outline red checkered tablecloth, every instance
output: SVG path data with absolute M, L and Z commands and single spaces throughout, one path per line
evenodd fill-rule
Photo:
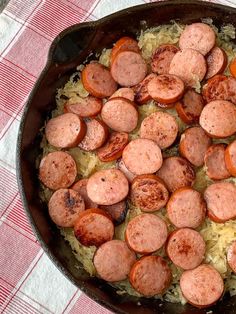
M 55 36 L 65 28 L 73 24 L 91 20 L 95 20 L 121 9 L 138 4 L 142 4 L 150 0 L 11 0 L 0 16 L 0 313 L 46 313 L 52 313 L 107 314 L 111 312 L 101 307 L 82 293 L 60 273 L 48 258 L 41 248 L 34 235 L 24 212 L 17 187 L 16 178 L 15 153 L 17 134 L 23 109 L 28 96 L 33 86 L 45 64 L 48 50 L 51 43 Z M 236 7 L 236 0 L 220 0 L 216 1 Z

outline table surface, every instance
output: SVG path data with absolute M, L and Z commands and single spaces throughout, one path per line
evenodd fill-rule
M 97 314 L 109 314 L 110 312 L 91 300 L 65 278 L 56 268 L 44 253 L 32 231 L 23 209 L 18 190 L 16 180 L 15 151 L 17 134 L 24 106 L 28 96 L 45 64 L 49 46 L 57 34 L 68 26 L 85 21 L 94 20 L 124 8 L 138 4 L 151 2 L 148 0 L 11 0 L 0 0 L 0 48 L 0 313 L 17 313 L 21 314 L 40 313 L 49 313 L 58 314 L 62 313 Z M 214 1 L 236 6 L 236 0 L 216 0 Z

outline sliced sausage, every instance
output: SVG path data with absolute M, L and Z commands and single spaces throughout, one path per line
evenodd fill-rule
M 203 264 L 192 270 L 185 271 L 181 276 L 180 281 L 180 287 L 184 297 L 186 298 L 189 303 L 199 308 L 204 308 L 208 307 L 212 305 L 218 301 L 222 295 L 224 290 L 224 283 L 219 272 L 212 266 L 207 264 Z
M 179 45 L 180 49 L 184 49 L 189 48 L 199 51 L 202 55 L 206 55 L 214 46 L 215 45 L 216 37 L 215 33 L 212 28 L 208 25 L 203 23 L 192 23 L 194 24 L 187 25 L 181 35 L 179 41 Z
M 115 225 L 119 225 L 120 224 L 125 220 L 128 209 L 128 206 L 126 201 L 121 201 L 121 202 L 111 205 L 100 205 L 100 208 L 107 212 L 111 217 Z
M 74 232 L 75 236 L 80 243 L 85 246 L 97 246 L 97 247 L 106 242 L 112 240 L 114 233 L 114 226 L 111 217 L 104 211 L 100 209 L 96 208 L 91 208 L 93 209 L 88 209 L 80 214 L 76 221 L 74 225 Z
M 125 164 L 129 171 L 130 171 L 136 175 L 146 174 L 150 174 L 156 172 L 162 165 L 162 156 L 161 151 L 158 145 L 154 141 L 147 139 L 135 139 L 128 144 L 123 151 L 122 158 Z
M 210 137 L 217 138 L 224 138 L 233 135 L 236 131 L 236 106 L 232 103 L 228 101 L 219 100 L 215 100 L 207 104 L 203 109 L 200 117 L 199 122 L 201 126 L 206 132 Z
M 95 116 L 99 114 L 102 108 L 102 100 L 98 98 L 96 98 L 92 96 L 90 96 L 83 98 L 78 97 L 77 96 L 76 101 L 70 101 L 70 100 L 65 104 L 64 111 L 76 114 L 81 117 L 85 118 L 86 117 L 91 117 Z
M 164 183 L 156 175 L 148 174 L 146 175 L 142 175 L 135 177 L 132 182 L 130 194 L 131 200 L 132 203 L 143 211 L 147 212 L 151 212 L 156 211 L 164 207 L 168 201 L 169 195 L 168 191 Z
M 138 112 L 133 103 L 127 99 L 121 97 L 117 97 L 111 99 L 105 103 L 102 109 L 101 114 L 102 120 L 112 129 L 118 132 L 129 132 L 133 131 L 136 127 L 138 122 Z
M 134 100 L 134 93 L 133 89 L 126 87 L 122 88 L 119 88 L 110 98 L 110 99 L 118 97 L 121 97 L 129 100 L 133 102 Z
M 86 132 L 86 127 L 84 123 L 79 116 L 73 113 L 66 113 L 51 119 L 47 123 L 45 129 L 45 135 L 50 145 L 60 148 L 68 148 L 77 146 L 84 137 Z
M 92 95 L 99 98 L 109 97 L 110 96 L 115 92 L 117 88 L 117 84 L 112 77 L 110 72 L 106 67 L 101 64 L 95 62 L 87 65 L 86 65 L 81 74 L 82 83 L 83 83 L 85 89 Z
M 229 66 L 229 68 L 230 72 L 233 77 L 236 77 L 236 58 L 233 58 Z
M 189 228 L 184 228 L 173 231 L 171 234 L 170 233 L 167 244 L 166 249 L 168 256 L 175 265 L 185 270 L 191 269 L 195 268 L 201 264 L 204 258 L 205 253 L 206 249 L 206 245 L 202 237 L 199 232 Z
M 97 250 L 94 256 L 94 265 L 99 276 L 103 279 L 109 282 L 114 282 L 124 280 L 126 279 L 130 271 L 130 270 L 136 259 L 135 253 L 130 250 L 126 244 L 126 243 L 120 240 L 111 240 L 101 245 Z
M 203 91 L 202 89 L 203 96 L 206 102 L 207 103 L 208 103 L 215 100 L 227 100 L 227 92 L 222 84 L 222 82 L 227 81 L 227 77 L 225 75 L 221 75 L 219 74 L 209 79 L 205 85 L 203 87 Z
M 112 64 L 117 54 L 121 51 L 127 51 L 125 50 L 133 51 L 139 53 L 140 51 L 140 47 L 139 49 L 138 43 L 137 41 L 130 37 L 129 37 L 126 36 L 121 38 L 117 41 L 112 49 L 111 54 L 111 62 Z
M 175 54 L 171 62 L 170 67 L 169 73 L 177 76 L 188 86 L 192 87 L 196 87 L 203 79 L 206 73 L 207 69 L 206 63 L 205 59 L 201 53 L 195 50 L 191 49 L 184 49 Z
M 235 274 L 236 272 L 236 241 L 234 241 L 230 246 L 227 252 L 227 261 L 230 267 Z
M 147 73 L 147 65 L 145 61 L 142 56 L 138 53 L 133 51 L 120 51 L 116 56 L 111 65 L 111 74 L 113 78 L 118 84 L 122 86 L 127 87 L 133 86 L 141 82 L 145 77 Z
M 156 101 L 166 104 L 171 104 L 175 102 L 181 98 L 184 92 L 184 84 L 182 80 L 176 76 L 174 75 L 166 74 L 162 74 L 164 75 L 159 75 L 150 80 L 150 81 L 147 86 L 149 95 Z
M 101 170 L 95 173 L 88 179 L 87 188 L 87 192 L 90 199 L 94 202 L 100 205 L 112 205 L 117 203 L 124 199 L 127 195 L 129 190 L 129 186 L 128 181 L 123 173 L 117 169 L 104 169 L 106 170 Z
M 172 45 L 168 44 L 170 45 L 162 45 L 157 48 L 154 52 L 152 56 L 151 64 L 152 72 L 159 74 L 168 74 L 171 61 L 173 57 L 179 50 L 176 46 Z
M 71 189 L 59 189 L 52 195 L 49 201 L 48 206 L 49 214 L 54 223 L 61 227 L 73 227 L 75 223 L 79 216 L 79 214 L 85 210 L 85 206 L 84 201 L 82 197 L 78 192 Z
M 116 161 L 118 162 L 116 164 L 118 169 L 123 172 L 126 177 L 130 183 L 131 181 L 132 183 L 133 179 L 137 176 L 136 175 L 129 171 L 125 165 L 123 160 L 122 158 Z
M 184 123 L 189 124 L 195 123 L 199 121 L 199 118 L 202 110 L 204 106 L 204 103 L 202 95 L 197 93 L 192 89 L 188 89 L 185 93 L 181 101 L 177 102 L 175 106 L 178 115 Z
M 208 80 L 208 82 L 203 87 L 203 95 L 207 103 L 208 103 L 215 100 L 225 100 L 230 101 L 236 104 L 236 91 L 235 93 L 236 87 L 236 79 L 232 77 L 227 77 L 223 75 L 217 75 Z
M 140 254 L 148 254 L 154 252 L 163 246 L 167 239 L 168 232 L 166 223 L 159 217 L 155 215 L 151 214 L 141 214 L 132 219 L 128 224 L 126 228 L 125 234 L 125 238 L 128 245 L 132 250 Z
M 189 162 L 185 159 L 180 157 L 175 156 L 173 157 L 169 157 L 165 159 L 164 158 L 163 164 L 159 171 L 157 172 L 157 176 L 161 178 L 163 180 L 167 187 L 170 192 L 173 192 L 178 189 L 187 186 L 192 186 L 195 180 L 195 174 L 194 170 Z
M 204 162 L 206 170 L 206 173 L 209 178 L 213 180 L 218 180 L 225 179 L 230 177 L 230 173 L 228 171 L 226 167 L 225 158 L 225 153 L 226 145 L 224 144 L 215 144 L 211 146 L 210 146 L 206 152 L 204 158 Z
M 156 75 L 152 73 L 145 77 L 143 81 L 142 81 L 138 84 L 133 87 L 135 95 L 135 102 L 136 102 L 141 105 L 144 104 L 150 100 L 151 100 L 151 97 L 148 92 L 148 87 L 147 89 L 148 84 L 152 79 L 156 77 Z
M 113 132 L 110 136 L 106 144 L 97 151 L 98 158 L 103 162 L 109 162 L 117 159 L 120 158 L 125 147 L 128 143 L 128 134 L 124 132 Z
M 184 157 L 195 166 L 199 167 L 203 165 L 204 163 L 204 157 L 207 150 L 210 146 L 212 142 L 211 139 L 204 131 L 201 127 L 192 127 L 187 129 L 182 133 L 180 141 L 179 148 L 180 154 Z
M 140 137 L 143 138 L 149 139 L 155 141 L 161 149 L 165 149 L 173 144 L 177 136 L 178 132 L 178 126 L 175 116 L 174 118 L 171 114 L 164 112 L 159 111 L 151 114 L 142 121 L 140 129 Z
M 40 163 L 39 168 L 39 178 L 43 183 L 44 185 L 53 190 L 57 190 L 57 189 L 70 187 L 74 183 L 77 173 L 76 163 L 72 157 L 68 153 L 60 151 L 49 153 L 49 154 L 43 157 Z
M 227 146 L 225 153 L 225 159 L 226 167 L 229 172 L 232 176 L 236 177 L 236 140 Z
M 177 190 L 172 194 L 167 204 L 167 213 L 168 217 L 172 224 L 179 228 L 186 228 L 184 227 L 192 228 L 196 228 L 200 226 L 203 222 L 205 218 L 206 212 L 206 204 L 203 198 L 199 192 L 189 187 L 185 187 Z
M 129 275 L 129 280 L 134 289 L 144 296 L 153 296 L 159 294 L 163 294 L 168 287 L 171 283 L 172 277 L 171 271 L 166 261 L 162 257 L 158 256 L 144 256 L 133 265 Z
M 216 222 L 225 222 L 231 219 L 236 219 L 236 187 L 233 183 L 227 182 L 219 182 L 210 185 L 206 189 L 204 193 L 204 198 L 207 204 L 207 208 L 209 213 L 209 218 Z
M 85 204 L 85 208 L 87 209 L 92 208 L 96 208 L 98 207 L 96 203 L 95 203 L 88 197 L 87 190 L 87 185 L 88 179 L 82 179 L 73 184 L 74 185 L 70 188 L 72 189 L 78 192 L 79 192 L 83 199 Z
M 82 141 L 80 142 L 78 146 L 83 150 L 88 151 L 92 151 L 97 149 L 103 145 L 107 139 L 109 132 L 107 126 L 101 121 L 97 119 L 86 119 L 85 124 L 86 122 L 87 129 L 86 134 Z
M 227 56 L 225 52 L 222 48 L 216 47 L 214 47 L 207 56 L 206 58 L 207 66 L 207 71 L 205 79 L 208 79 L 218 74 L 223 73 L 227 65 Z

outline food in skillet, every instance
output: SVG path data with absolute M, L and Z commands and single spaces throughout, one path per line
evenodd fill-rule
M 226 290 L 236 295 L 236 251 L 235 247 L 236 229 L 236 136 L 236 82 L 234 69 L 236 48 L 230 40 L 236 34 L 232 26 L 224 26 L 220 32 L 212 24 L 196 23 L 185 26 L 174 23 L 142 32 L 138 41 L 129 37 L 121 37 L 111 49 L 104 49 L 99 59 L 78 67 L 78 71 L 57 94 L 57 107 L 46 124 L 42 142 L 43 154 L 40 159 L 39 176 L 42 183 L 42 198 L 47 202 L 50 216 L 72 248 L 76 256 L 91 276 L 98 276 L 117 288 L 117 293 L 159 298 L 172 302 L 188 302 L 197 307 L 208 307 L 221 298 Z

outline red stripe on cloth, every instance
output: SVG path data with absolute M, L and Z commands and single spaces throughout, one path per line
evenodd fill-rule
M 44 313 L 40 311 L 35 307 L 34 307 L 32 303 L 27 302 L 19 296 L 18 295 L 14 295 L 7 307 L 5 308 L 4 312 L 10 313 L 9 312 L 9 311 L 14 310 L 20 309 L 24 314 L 40 314 Z M 22 297 L 24 297 L 23 294 Z
M 10 207 L 10 211 L 8 215 L 6 216 L 6 220 L 12 222 L 17 226 L 28 233 L 32 238 L 32 240 L 36 241 L 36 239 L 33 232 L 31 227 L 27 218 L 20 199 L 18 194 L 16 198 L 16 201 Z
M 5 59 L 9 60 L 14 65 L 18 72 L 22 72 L 22 68 L 26 73 L 30 73 L 34 78 L 30 77 L 26 74 L 24 75 L 31 79 L 35 81 L 35 78 L 39 75 L 46 63 L 48 51 L 51 43 L 48 39 L 42 37 L 42 36 L 26 26 L 23 33 L 19 37 L 16 43 L 12 47 L 10 51 L 5 55 Z
M 42 1 L 40 0 L 10 0 L 8 4 L 5 11 L 7 11 L 14 15 L 23 20 L 26 20 L 33 12 L 38 5 L 42 3 Z
M 28 239 L 24 236 L 18 233 L 13 229 L 8 226 L 4 221 L 0 226 L 1 252 L 4 252 L 4 254 L 0 254 L 0 276 L 12 285 L 16 285 L 20 279 L 25 273 L 29 267 L 35 257 L 40 250 L 40 248 L 38 244 Z
M 53 38 L 57 36 L 61 31 L 70 26 L 74 24 L 79 23 L 84 20 L 86 14 L 84 10 L 76 10 L 67 4 L 62 2 L 54 1 L 45 1 L 42 6 L 33 16 L 29 21 L 29 25 L 32 25 L 46 34 Z M 55 16 L 55 11 L 56 13 L 56 19 Z
M 3 215 L 6 210 L 10 205 L 13 200 L 16 196 L 17 192 L 17 184 L 15 174 L 12 173 L 8 170 L 2 167 L 0 167 L 0 198 L 1 202 L 0 213 L 0 217 Z
M 10 115 L 15 113 L 16 114 L 22 106 L 33 86 L 34 82 L 30 79 L 21 73 L 18 72 L 14 69 L 0 61 L 0 88 L 1 92 L 0 95 L 0 110 L 2 107 L 6 113 L 7 111 Z
M 11 290 L 13 289 L 11 289 L 7 287 L 6 287 L 5 283 L 4 285 L 0 283 L 0 306 L 4 303 L 7 298 L 11 293 Z M 0 309 L 1 311 L 1 306 Z
M 72 309 L 71 308 L 70 314 L 111 314 L 113 313 L 99 305 L 84 294 L 82 294 L 77 301 Z

